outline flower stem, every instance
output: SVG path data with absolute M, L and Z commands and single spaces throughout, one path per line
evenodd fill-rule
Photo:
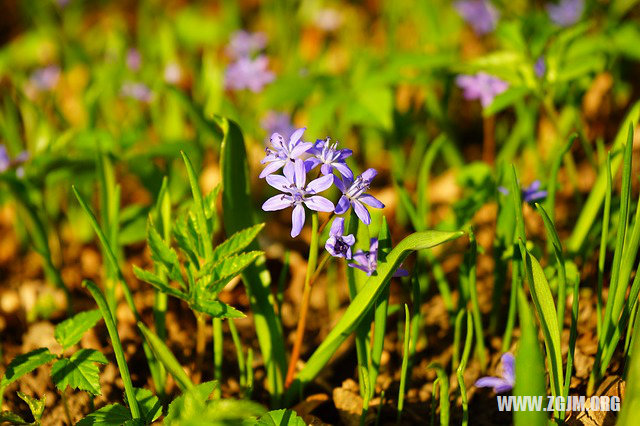
M 483 118 L 483 151 L 482 155 L 483 161 L 491 165 L 495 164 L 494 163 L 495 155 L 495 115 L 491 115 Z
M 322 224 L 318 230 L 318 235 L 320 235 L 323 231 L 326 226 L 331 220 L 335 214 L 335 212 L 331 212 L 329 216 L 327 218 Z
M 296 335 L 285 382 L 285 388 L 288 388 L 293 381 L 295 374 L 295 367 L 299 358 L 306 325 L 306 317 L 308 312 L 311 290 L 311 280 L 313 271 L 316 269 L 318 250 L 318 239 L 320 233 L 318 229 L 318 215 L 315 211 L 312 215 L 312 234 L 309 252 L 309 257 L 306 274 L 301 306 L 298 321 Z
M 195 384 L 198 384 L 200 381 L 204 357 L 205 348 L 206 340 L 206 324 L 205 315 L 201 313 L 195 312 L 197 323 L 196 346 L 196 359 L 194 375 L 193 379 Z

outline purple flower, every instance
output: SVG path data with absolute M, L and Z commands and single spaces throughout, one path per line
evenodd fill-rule
M 128 81 L 123 83 L 121 90 L 121 95 L 128 97 L 144 102 L 148 103 L 152 101 L 153 97 L 153 93 L 149 87 L 145 84 L 140 82 L 132 82 Z
M 502 377 L 493 377 L 489 376 L 480 378 L 475 382 L 475 386 L 480 387 L 492 387 L 496 393 L 502 393 L 511 390 L 515 384 L 515 358 L 511 353 L 507 352 L 502 355 L 501 360 Z
M 264 33 L 258 32 L 253 33 L 243 30 L 238 30 L 232 34 L 231 39 L 226 49 L 228 55 L 237 59 L 249 56 L 265 48 L 267 39 Z
M 265 55 L 261 55 L 253 59 L 247 57 L 243 57 L 238 59 L 227 68 L 225 75 L 225 88 L 236 90 L 248 89 L 255 93 L 261 91 L 265 85 L 273 81 L 275 76 L 272 72 L 267 69 L 268 59 Z
M 330 235 L 326 242 L 325 247 L 330 254 L 335 257 L 342 257 L 347 259 L 351 259 L 351 247 L 355 242 L 355 238 L 353 234 L 345 235 L 343 237 L 344 229 L 344 218 L 338 216 L 333 222 L 330 231 Z
M 126 64 L 128 68 L 132 71 L 139 71 L 141 64 L 141 56 L 139 51 L 135 48 L 131 48 L 127 51 L 126 58 Z
M 495 77 L 483 72 L 480 72 L 475 75 L 460 75 L 456 78 L 456 82 L 459 87 L 463 89 L 463 94 L 466 100 L 472 100 L 479 99 L 483 108 L 488 107 L 496 96 L 508 89 L 508 83 L 505 82 Z
M 267 133 L 271 135 L 277 133 L 281 135 L 286 139 L 290 137 L 294 133 L 295 129 L 291 122 L 290 115 L 286 113 L 280 113 L 273 111 L 269 111 L 261 121 L 261 126 Z
M 332 202 L 325 198 L 316 194 L 329 188 L 333 182 L 333 176 L 327 175 L 314 180 L 305 186 L 306 182 L 306 173 L 303 161 L 301 159 L 297 159 L 293 168 L 284 167 L 284 176 L 278 175 L 270 175 L 266 177 L 267 183 L 278 190 L 285 192 L 285 194 L 276 195 L 270 198 L 263 204 L 262 209 L 266 211 L 274 211 L 283 209 L 289 207 L 293 207 L 291 237 L 296 237 L 300 233 L 305 221 L 305 212 L 303 204 L 312 210 L 325 212 L 329 212 L 333 210 L 334 206 Z
M 35 70 L 31 76 L 30 80 L 38 90 L 50 90 L 54 88 L 59 80 L 60 74 L 61 73 L 60 68 L 56 65 L 49 65 L 49 66 Z
M 337 204 L 335 211 L 336 214 L 344 214 L 352 205 L 359 219 L 368 226 L 371 222 L 371 218 L 367 209 L 363 204 L 376 208 L 384 208 L 384 204 L 370 194 L 365 194 L 377 172 L 374 168 L 370 168 L 357 177 L 355 181 L 345 176 L 343 181 L 335 176 L 335 184 L 340 189 L 343 194 Z M 327 176 L 334 176 L 332 175 L 324 175 Z
M 371 238 L 369 251 L 365 252 L 361 250 L 357 250 L 352 259 L 358 263 L 349 263 L 348 266 L 360 269 L 370 276 L 375 273 L 377 268 L 378 250 L 378 238 Z M 408 271 L 398 267 L 393 276 L 395 277 L 408 276 Z
M 476 34 L 483 35 L 492 32 L 495 28 L 499 18 L 499 14 L 496 8 L 487 0 L 461 0 L 456 2 L 454 6 L 460 15 L 473 29 Z
M 10 157 L 5 145 L 0 145 L 0 173 L 7 171 L 11 166 L 19 166 L 16 170 L 19 177 L 22 177 L 19 175 L 23 174 L 23 168 L 20 166 L 29 159 L 29 154 L 26 150 L 22 152 L 11 161 Z
M 284 166 L 285 173 L 293 174 L 293 168 L 295 160 L 310 149 L 314 145 L 310 142 L 305 142 L 301 141 L 302 136 L 306 128 L 299 128 L 289 137 L 289 141 L 287 144 L 284 138 L 281 134 L 277 133 L 272 134 L 270 141 L 272 148 L 266 148 L 267 155 L 261 160 L 261 164 L 269 163 L 263 170 L 259 176 L 261 178 L 268 176 Z
M 343 18 L 339 11 L 339 10 L 331 8 L 320 9 L 315 15 L 314 18 L 314 22 L 316 26 L 325 31 L 330 32 L 337 30 L 340 26 L 342 24 Z
M 316 144 L 307 152 L 313 156 L 305 162 L 309 171 L 321 164 L 321 173 L 324 175 L 332 174 L 334 167 L 344 177 L 348 179 L 353 179 L 353 173 L 350 168 L 345 164 L 345 159 L 353 154 L 351 149 L 337 149 L 337 143 L 330 144 L 330 137 L 325 140 L 318 140 Z
M 550 19 L 557 25 L 563 27 L 571 26 L 577 22 L 582 15 L 584 7 L 584 0 L 560 0 L 557 4 L 549 3 L 546 6 Z
M 535 74 L 538 78 L 542 78 L 545 75 L 546 71 L 546 64 L 544 56 L 540 56 L 537 60 L 534 65 L 534 70 Z
M 522 189 L 522 198 L 524 202 L 532 203 L 544 199 L 547 195 L 547 191 L 543 190 L 540 190 L 541 183 L 539 180 L 535 180 L 527 187 Z M 499 186 L 498 189 L 502 194 L 507 195 L 509 194 L 509 190 L 503 186 Z
M 175 62 L 171 62 L 165 66 L 164 71 L 164 81 L 169 84 L 175 84 L 179 83 L 182 78 L 182 71 L 180 65 Z

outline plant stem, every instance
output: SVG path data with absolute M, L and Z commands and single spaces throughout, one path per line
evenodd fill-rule
M 229 319 L 228 322 L 229 328 L 236 351 L 240 380 L 239 379 L 241 388 L 246 388 L 246 371 L 244 355 L 244 351 L 242 347 L 242 343 L 239 336 L 238 332 L 233 319 Z
M 295 367 L 299 358 L 306 325 L 306 317 L 308 312 L 311 290 L 311 283 L 312 273 L 316 268 L 318 249 L 318 239 L 319 235 L 318 228 L 318 215 L 315 211 L 312 215 L 312 234 L 309 252 L 309 258 L 307 268 L 300 312 L 297 327 L 296 336 L 286 377 L 285 384 L 285 388 L 289 387 L 293 380 L 295 375 Z
M 196 347 L 196 355 L 194 375 L 194 383 L 196 384 L 200 383 L 202 368 L 203 364 L 206 341 L 206 327 L 205 314 L 194 312 L 196 317 L 197 322 Z
M 483 151 L 482 155 L 483 161 L 491 165 L 495 164 L 494 163 L 495 155 L 495 116 L 491 115 L 483 118 Z
M 213 342 L 214 374 L 214 378 L 217 382 L 217 386 L 214 390 L 213 398 L 219 399 L 221 396 L 222 374 L 223 350 L 223 343 L 222 320 L 221 318 L 213 318 L 212 322 L 213 334 Z

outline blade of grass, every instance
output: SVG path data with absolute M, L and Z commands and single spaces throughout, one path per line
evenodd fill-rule
M 404 338 L 403 343 L 403 355 L 402 360 L 400 381 L 398 394 L 397 415 L 397 421 L 399 424 L 404 406 L 405 386 L 407 381 L 407 375 L 409 363 L 409 353 L 410 331 L 410 314 L 408 305 L 404 304 L 405 316 Z
M 473 339 L 473 320 L 471 312 L 467 312 L 466 318 L 467 318 L 465 343 L 461 362 L 456 369 L 456 375 L 460 391 L 463 411 L 462 422 L 462 426 L 468 425 L 469 416 L 468 409 L 467 393 L 463 375 L 469 358 Z
M 610 152 L 607 156 L 606 165 L 606 176 L 607 180 L 605 200 L 604 213 L 602 224 L 598 265 L 597 292 L 597 334 L 599 339 L 602 335 L 602 328 L 603 314 L 602 309 L 603 301 L 602 297 L 603 287 L 604 273 L 608 234 L 610 219 L 611 204 L 612 190 L 611 165 L 611 156 Z

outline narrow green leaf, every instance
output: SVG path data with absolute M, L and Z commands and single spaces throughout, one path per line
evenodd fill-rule
M 96 363 L 108 364 L 108 361 L 101 352 L 91 349 L 80 349 L 68 359 L 64 357 L 52 365 L 51 375 L 52 379 L 57 388 L 61 391 L 65 390 L 68 385 L 73 389 L 85 390 L 95 396 L 100 395 L 99 369 Z
M 208 275 L 212 276 L 212 280 L 206 287 L 217 294 L 221 289 L 219 285 L 220 281 L 224 284 L 230 279 L 234 277 L 240 273 L 258 258 L 264 254 L 262 251 L 250 251 L 252 252 L 243 253 L 229 257 L 225 257 L 214 263 L 210 263 L 204 266 L 199 275 L 201 276 Z
M 162 413 L 162 405 L 159 399 L 150 390 L 142 388 L 134 388 L 135 396 L 141 411 L 143 421 L 147 424 L 153 423 Z
M 232 307 L 224 303 L 217 300 L 199 300 L 191 303 L 190 305 L 192 309 L 208 314 L 215 318 L 244 318 L 246 315 Z
M 194 384 L 184 371 L 182 367 L 165 343 L 159 338 L 141 322 L 138 322 L 138 326 L 153 352 L 158 359 L 172 375 L 182 390 L 193 388 Z
M 55 354 L 51 354 L 47 348 L 39 348 L 24 354 L 19 355 L 14 358 L 7 367 L 5 374 L 0 383 L 0 388 L 4 388 L 15 381 L 39 367 L 50 362 L 56 358 Z
M 205 211 L 204 202 L 197 179 L 197 175 L 189 158 L 182 150 L 181 154 L 186 167 L 189 181 L 195 206 L 195 212 L 198 228 L 203 245 L 204 252 L 204 256 L 206 259 L 210 259 L 212 252 L 210 231 L 206 217 Z
M 260 418 L 256 425 L 259 426 L 306 426 L 306 424 L 302 418 L 297 415 L 295 411 L 288 409 L 282 409 L 270 411 Z
M 262 230 L 266 224 L 261 223 L 242 230 L 242 231 L 237 232 L 215 248 L 212 259 L 213 262 L 226 256 L 230 256 L 239 252 L 246 248 L 256 237 Z
M 349 306 L 340 320 L 309 359 L 288 391 L 289 397 L 295 397 L 298 393 L 299 387 L 314 379 L 339 347 L 349 336 L 372 307 L 378 298 L 385 289 L 393 274 L 410 253 L 418 250 L 431 248 L 464 235 L 464 232 L 425 231 L 413 233 L 401 241 L 387 256 L 387 262 L 378 265 L 377 275 L 370 277 L 366 284 Z
M 105 406 L 88 415 L 77 423 L 76 426 L 121 426 L 132 419 L 128 409 L 122 405 L 117 403 Z
M 134 275 L 139 279 L 150 284 L 159 291 L 170 295 L 183 300 L 188 301 L 188 296 L 184 293 L 172 287 L 155 274 L 149 271 L 144 270 L 140 268 L 133 264 Z
M 3 410 L 5 411 L 0 412 L 0 424 L 6 422 L 10 423 L 14 425 L 31 425 L 31 423 L 26 421 L 21 417 L 19 415 L 9 411 Z
M 40 399 L 30 396 L 18 391 L 17 393 L 20 398 L 27 404 L 37 425 L 40 422 L 45 408 L 45 395 Z
M 62 322 L 55 327 L 54 335 L 59 344 L 66 350 L 80 341 L 84 333 L 94 326 L 103 317 L 98 309 L 81 312 Z
M 160 235 L 153 225 L 150 222 L 147 228 L 147 241 L 151 251 L 151 256 L 154 261 L 164 265 L 168 272 L 170 278 L 184 285 L 184 283 L 181 272 L 178 256 L 174 249 L 169 246 Z
M 176 424 L 185 417 L 193 416 L 194 418 L 199 412 L 201 415 L 205 404 L 214 390 L 217 386 L 217 381 L 209 381 L 194 386 L 190 389 L 184 391 L 182 395 L 174 399 L 169 405 L 167 415 L 164 419 L 164 424 L 169 425 Z

